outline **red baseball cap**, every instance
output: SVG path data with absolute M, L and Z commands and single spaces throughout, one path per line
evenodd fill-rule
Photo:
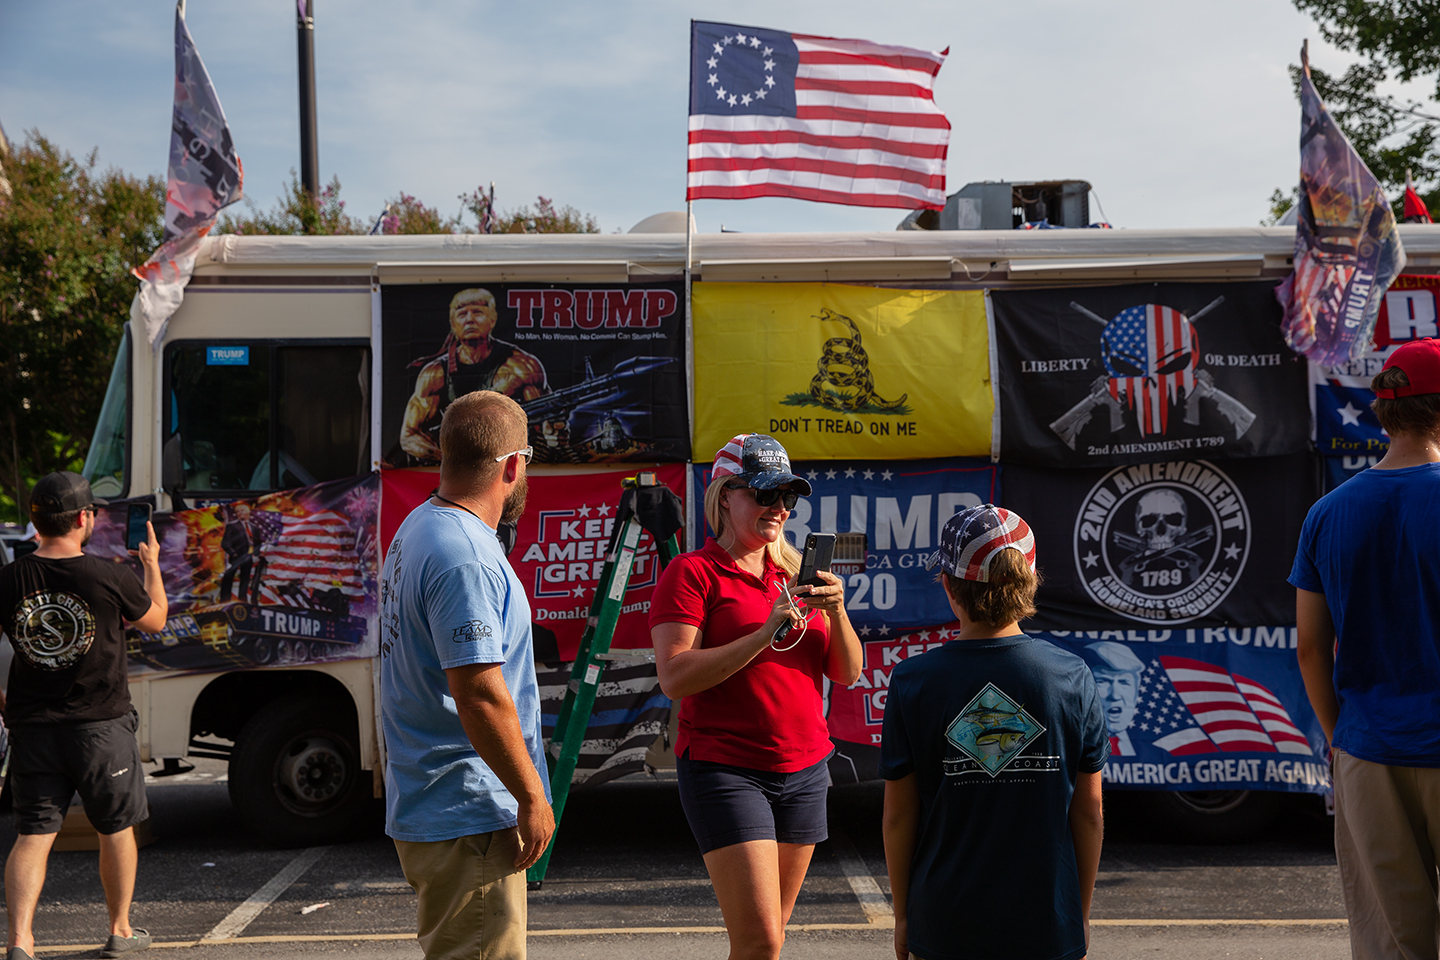
M 1409 380 L 1409 385 L 1392 389 L 1378 389 L 1374 391 L 1378 398 L 1387 399 L 1417 395 L 1440 394 L 1440 340 L 1428 337 L 1405 343 L 1394 350 L 1386 361 L 1382 369 L 1388 369 L 1394 366 L 1400 368 Z

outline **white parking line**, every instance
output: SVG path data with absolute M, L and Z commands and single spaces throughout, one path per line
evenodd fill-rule
M 830 827 L 829 842 L 869 924 L 879 926 L 892 926 L 894 921 L 893 909 L 846 834 L 832 823 Z
M 201 938 L 201 943 L 229 940 L 237 936 L 266 908 L 328 851 L 329 846 L 318 846 L 305 849 L 266 883 Z

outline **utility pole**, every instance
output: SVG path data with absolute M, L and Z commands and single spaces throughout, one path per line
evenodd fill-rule
M 319 197 L 318 142 L 316 127 L 316 107 L 313 34 L 314 28 L 314 0 L 297 0 L 300 140 L 300 176 L 302 187 L 313 198 Z

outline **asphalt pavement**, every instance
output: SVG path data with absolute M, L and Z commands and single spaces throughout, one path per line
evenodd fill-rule
M 261 845 L 238 826 L 229 805 L 222 762 L 202 761 L 195 772 L 150 784 L 155 842 L 141 851 L 133 922 L 150 930 L 163 957 L 173 948 L 199 952 L 207 960 L 248 960 L 300 954 L 362 960 L 415 959 L 414 898 L 378 821 L 355 841 L 305 850 L 278 850 Z M 1128 809 L 1126 795 L 1107 795 L 1107 836 L 1093 912 L 1092 956 L 1124 958 L 1255 957 L 1318 960 L 1348 956 L 1347 933 L 1327 820 L 1315 804 L 1296 804 L 1265 840 L 1241 846 L 1195 846 L 1173 843 Z M 722 920 L 671 781 L 631 778 L 572 794 L 545 885 L 530 895 L 530 954 L 536 958 L 673 957 L 694 960 L 727 955 Z M 879 783 L 833 788 L 830 805 L 832 840 L 820 846 L 793 917 L 785 957 L 893 957 L 879 818 L 882 793 Z M 36 924 L 41 958 L 94 957 L 105 932 L 105 909 L 93 852 L 54 853 Z M 0 824 L 0 845 L 9 847 L 14 827 Z

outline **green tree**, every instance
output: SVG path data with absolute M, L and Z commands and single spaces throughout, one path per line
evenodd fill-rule
M 213 232 L 217 234 L 260 235 L 350 235 L 367 233 L 369 226 L 345 213 L 345 202 L 340 199 L 341 184 L 337 175 L 314 197 L 301 186 L 296 172 L 292 167 L 288 184 L 270 211 L 263 211 L 248 197 L 244 202 L 246 214 L 222 214 Z
M 106 389 L 110 369 L 137 285 L 129 269 L 144 262 L 159 244 L 163 233 L 164 183 L 156 177 L 134 178 L 116 169 L 97 170 L 97 151 L 80 161 L 32 129 L 25 143 L 12 151 L 4 166 L 12 192 L 0 195 L 0 340 L 6 348 L 0 371 L 0 515 L 28 518 L 28 494 L 34 481 L 52 470 L 81 468 Z
M 1312 80 L 1329 111 L 1392 198 L 1397 218 L 1401 215 L 1406 169 L 1411 170 L 1419 193 L 1432 211 L 1440 204 L 1440 58 L 1440 0 L 1292 0 L 1299 11 L 1312 15 L 1324 40 L 1363 59 L 1336 76 L 1311 65 Z M 1377 86 L 1388 80 L 1407 82 L 1434 77 L 1434 88 L 1424 102 L 1376 93 Z M 1300 67 L 1290 68 L 1298 91 Z M 1272 218 L 1277 198 L 1272 196 Z M 1289 204 L 1279 209 L 1282 216 Z
M 568 205 L 557 209 L 549 198 L 539 195 L 534 209 L 525 206 L 513 211 L 507 211 L 498 216 L 494 233 L 576 233 L 591 234 L 600 232 L 595 216 L 581 213 L 578 209 Z M 461 200 L 470 200 L 468 196 Z

